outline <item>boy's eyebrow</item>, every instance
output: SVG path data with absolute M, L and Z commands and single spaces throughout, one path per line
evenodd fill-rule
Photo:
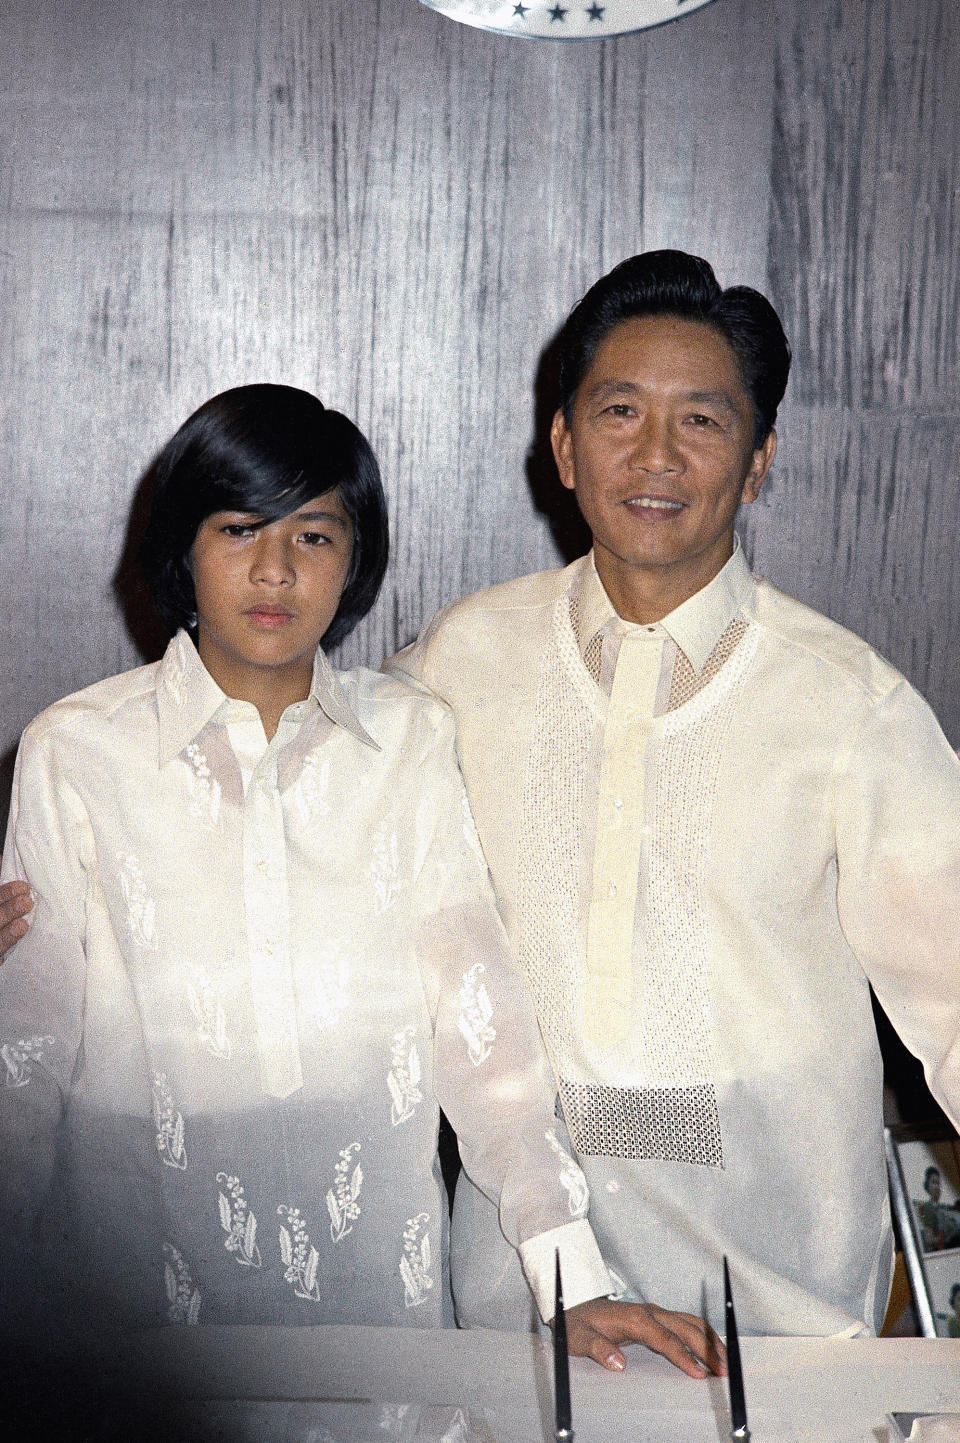
M 321 510 L 311 510 L 294 512 L 294 519 L 299 522 L 312 522 L 333 523 L 346 529 L 350 526 L 348 519 L 338 513 Z

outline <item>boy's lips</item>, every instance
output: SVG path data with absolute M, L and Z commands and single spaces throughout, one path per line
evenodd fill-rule
M 244 614 L 256 624 L 268 629 L 278 629 L 293 619 L 292 614 L 285 608 L 266 604 L 262 604 L 249 609 Z

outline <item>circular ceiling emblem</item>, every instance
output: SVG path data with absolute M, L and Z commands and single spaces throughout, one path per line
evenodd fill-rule
M 701 8 L 712 0 L 606 0 L 602 3 L 598 0 L 554 0 L 553 4 L 538 0 L 420 0 L 423 4 L 457 21 L 506 35 L 573 40 L 607 37 L 649 28 L 683 16 Z

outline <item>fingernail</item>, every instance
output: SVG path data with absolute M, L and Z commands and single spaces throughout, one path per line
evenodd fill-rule
M 625 1364 L 623 1358 L 616 1354 L 611 1353 L 607 1357 L 604 1366 L 611 1370 L 623 1371 Z

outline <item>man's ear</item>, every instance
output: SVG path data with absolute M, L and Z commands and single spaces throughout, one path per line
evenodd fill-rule
M 572 451 L 572 437 L 562 409 L 558 409 L 553 418 L 550 436 L 553 453 L 562 485 L 569 490 L 575 489 L 575 476 Z
M 774 459 L 777 447 L 776 432 L 771 429 L 760 448 L 754 451 L 748 472 L 743 485 L 741 501 L 746 504 L 756 501 Z

